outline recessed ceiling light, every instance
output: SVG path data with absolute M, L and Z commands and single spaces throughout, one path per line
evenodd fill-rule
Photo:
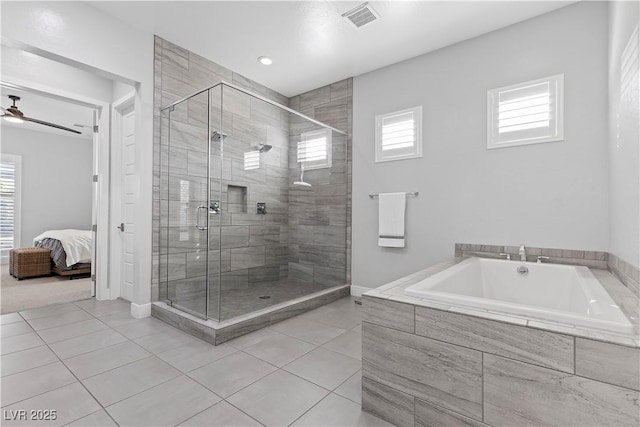
M 257 58 L 259 62 L 264 65 L 270 65 L 273 63 L 272 59 L 266 56 L 261 56 Z

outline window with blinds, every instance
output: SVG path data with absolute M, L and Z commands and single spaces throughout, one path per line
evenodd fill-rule
M 252 170 L 260 168 L 260 153 L 257 149 L 253 151 L 245 152 L 244 155 L 244 170 Z
M 15 155 L 1 154 L 0 157 L 0 250 L 6 256 L 8 250 L 19 246 L 19 203 L 20 199 L 19 194 L 20 156 Z
M 422 157 L 421 125 L 422 113 L 422 106 L 412 108 L 376 116 L 376 162 L 380 162 L 414 158 Z
M 302 133 L 301 138 L 297 148 L 297 161 L 303 165 L 305 170 L 319 169 L 324 168 L 331 168 L 332 137 L 330 129 L 322 129 Z
M 563 140 L 563 74 L 488 91 L 488 117 L 487 148 L 490 149 Z

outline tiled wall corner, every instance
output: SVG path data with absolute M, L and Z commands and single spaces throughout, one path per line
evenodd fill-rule
M 640 269 L 636 266 L 633 265 L 617 256 L 611 253 L 608 254 L 607 266 L 610 271 L 628 288 L 637 296 L 640 297 Z

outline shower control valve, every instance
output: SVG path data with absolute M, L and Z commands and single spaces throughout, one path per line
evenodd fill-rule
M 257 214 L 262 215 L 263 215 L 267 214 L 266 207 L 266 203 L 260 202 L 258 202 L 257 205 Z

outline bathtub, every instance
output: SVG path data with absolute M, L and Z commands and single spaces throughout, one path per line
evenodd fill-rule
M 477 258 L 469 258 L 443 271 L 406 288 L 405 294 L 433 302 L 454 306 L 477 309 L 553 322 L 572 327 L 578 327 L 623 334 L 633 334 L 633 326 L 627 318 L 587 267 Z M 520 274 L 517 269 L 524 266 L 528 271 L 526 275 Z

